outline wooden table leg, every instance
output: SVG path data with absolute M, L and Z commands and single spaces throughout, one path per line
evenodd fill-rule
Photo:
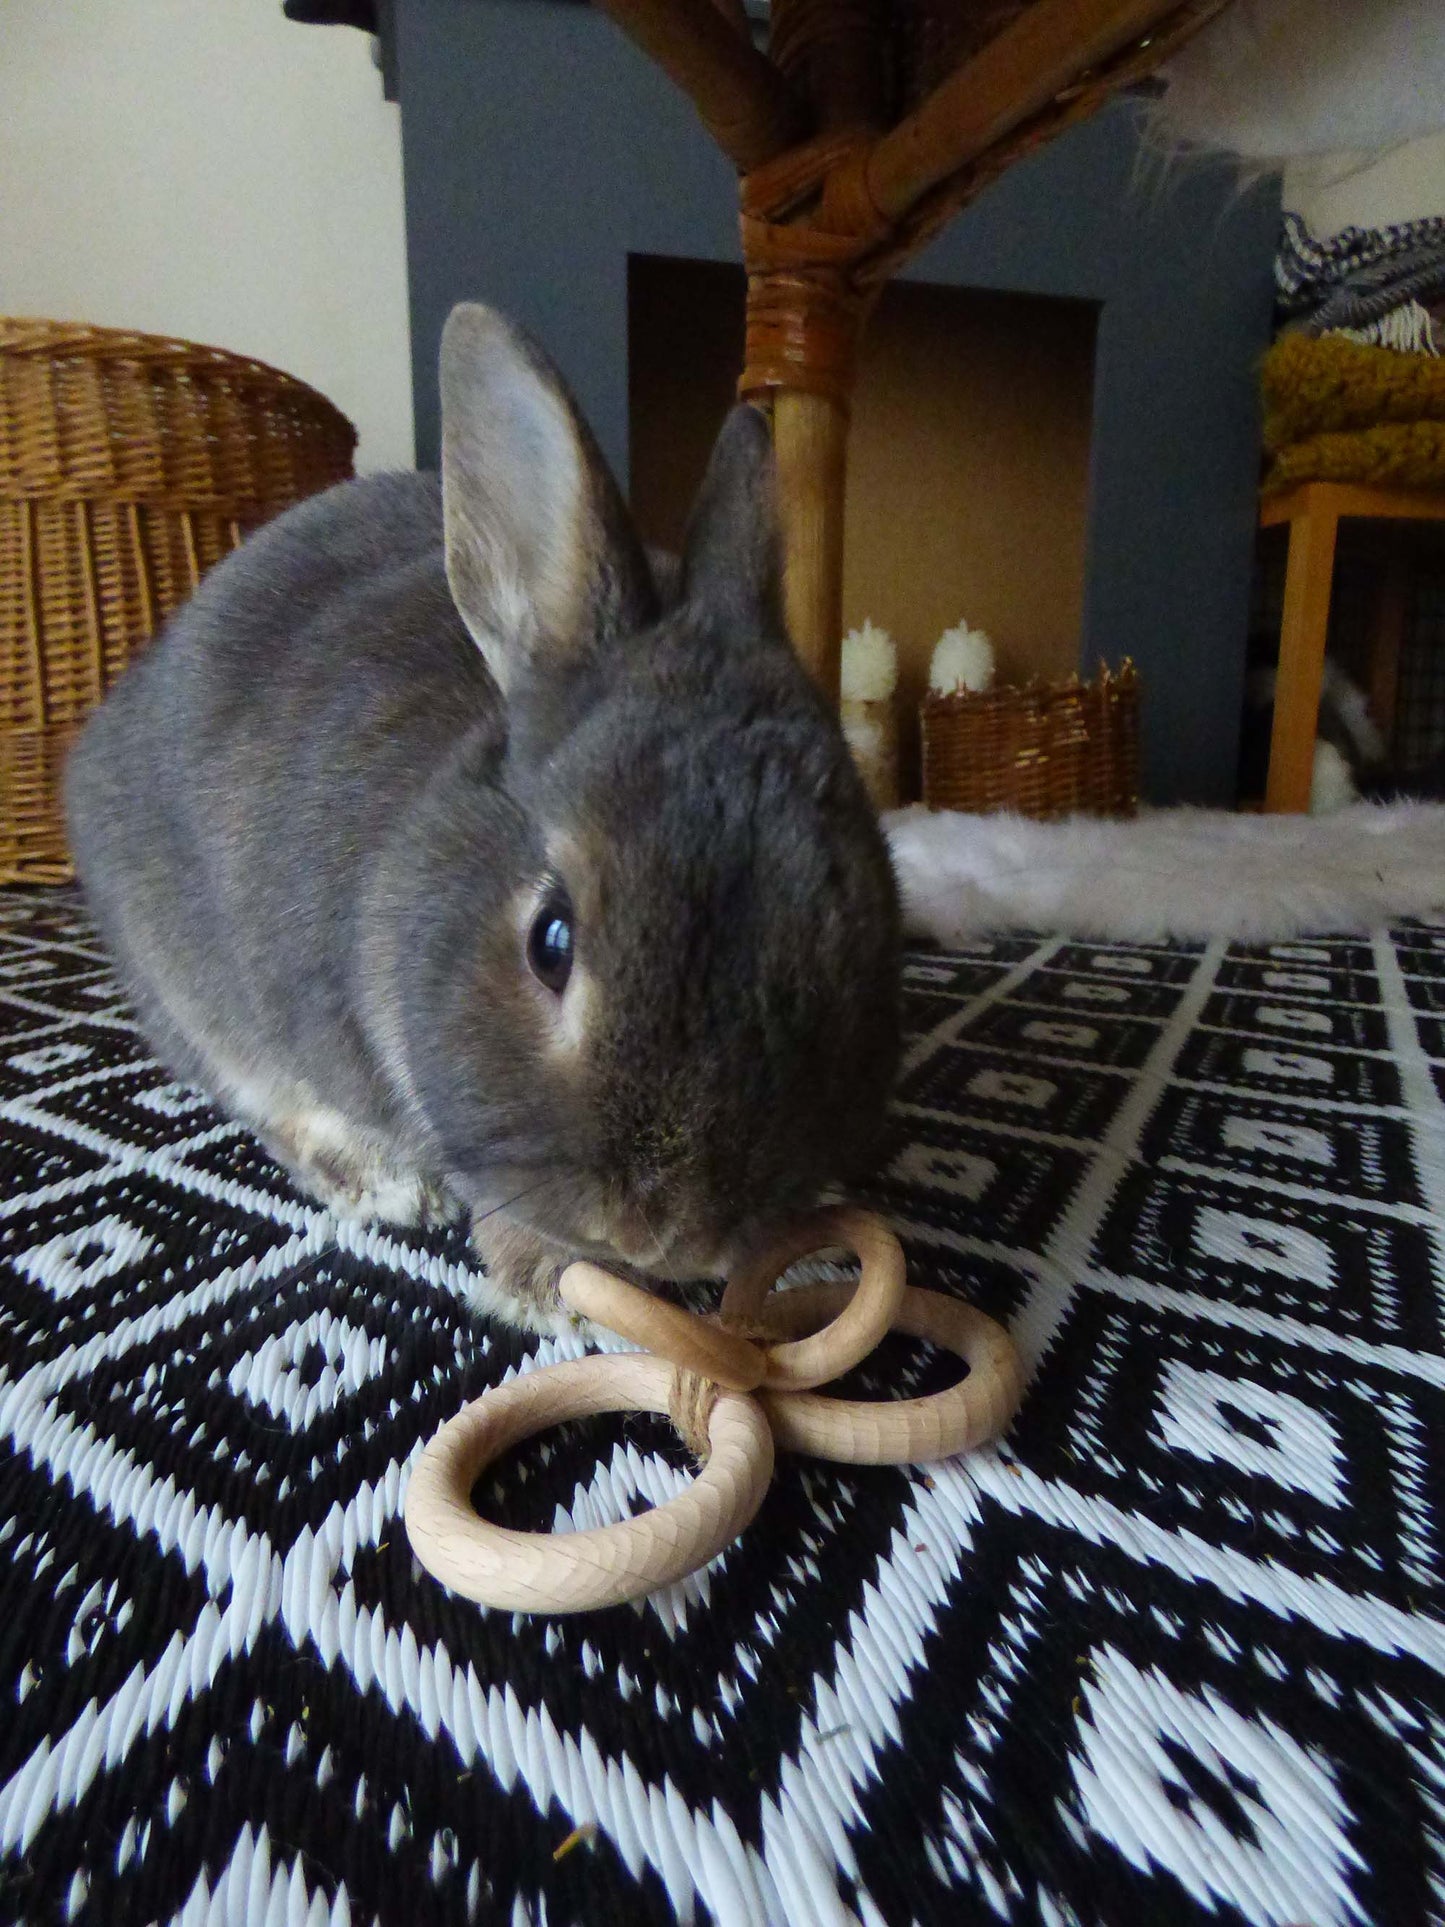
M 843 532 L 848 416 L 844 405 L 827 397 L 805 392 L 781 391 L 774 403 L 774 433 L 784 545 L 786 618 L 794 646 L 832 707 L 838 704 L 842 625 Z
M 1283 813 L 1309 811 L 1338 522 L 1334 511 L 1311 502 L 1307 492 L 1300 513 L 1291 521 L 1281 637 L 1265 810 Z

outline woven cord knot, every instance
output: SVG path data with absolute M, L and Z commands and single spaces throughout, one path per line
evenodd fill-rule
M 705 1462 L 709 1455 L 709 1424 L 720 1389 L 716 1382 L 698 1373 L 679 1367 L 673 1371 L 668 1408 L 669 1417 L 687 1450 L 698 1463 Z
M 705 1462 L 710 1452 L 709 1429 L 712 1412 L 721 1388 L 715 1381 L 701 1374 L 679 1366 L 674 1368 L 669 1395 L 668 1415 L 689 1453 L 699 1463 Z M 777 1335 L 761 1319 L 742 1317 L 730 1317 L 719 1314 L 717 1322 L 728 1330 L 757 1343 L 767 1343 Z

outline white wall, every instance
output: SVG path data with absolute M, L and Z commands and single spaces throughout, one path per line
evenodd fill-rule
M 327 394 L 359 427 L 358 467 L 410 466 L 413 458 L 399 115 L 383 98 L 367 35 L 286 22 L 278 0 L 0 0 L 0 312 L 123 326 L 169 334 L 249 353 L 303 378 Z
M 1408 143 L 1366 166 L 1346 159 L 1303 161 L 1290 165 L 1284 177 L 1284 206 L 1302 215 L 1317 236 L 1327 237 L 1348 225 L 1385 226 L 1428 216 L 1445 216 L 1445 132 Z

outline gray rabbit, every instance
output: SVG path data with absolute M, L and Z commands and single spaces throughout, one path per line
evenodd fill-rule
M 280 516 L 214 570 L 88 725 L 67 774 L 71 834 L 85 891 L 154 1046 L 179 1076 L 207 1090 L 330 1209 L 404 1223 L 471 1211 L 480 1306 L 541 1330 L 557 1324 L 560 1268 L 582 1254 L 663 1279 L 709 1276 L 867 1159 L 897 1066 L 900 934 L 894 882 L 883 840 L 835 723 L 787 644 L 780 614 L 769 439 L 762 416 L 740 405 L 720 432 L 666 607 L 617 489 L 560 378 L 543 356 L 491 310 L 466 304 L 451 314 L 442 344 L 443 476 L 393 475 L 346 483 Z

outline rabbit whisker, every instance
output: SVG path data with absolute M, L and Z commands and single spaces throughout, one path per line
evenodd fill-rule
M 659 1264 L 665 1268 L 667 1264 L 667 1252 L 661 1240 L 658 1236 L 643 1204 L 638 1200 L 638 1209 L 644 1225 L 655 1247 Z
M 549 1173 L 502 1202 L 490 1207 L 484 1212 L 473 1215 L 472 1221 L 473 1227 L 486 1221 L 493 1216 L 508 1209 L 547 1186 L 558 1181 L 559 1173 Z

